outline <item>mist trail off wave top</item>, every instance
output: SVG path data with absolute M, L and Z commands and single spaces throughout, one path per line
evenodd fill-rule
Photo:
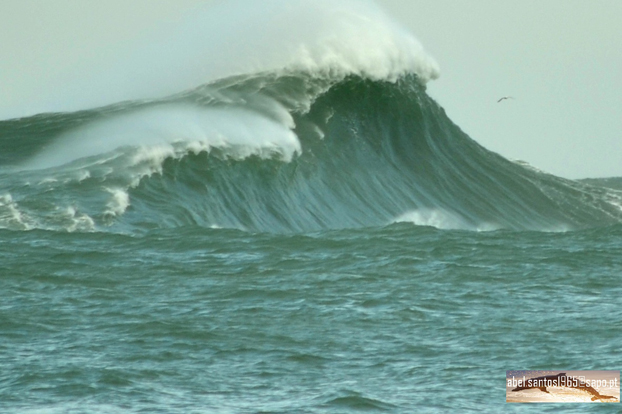
M 116 57 L 111 55 L 106 63 L 83 64 L 84 68 L 72 67 L 70 75 L 51 82 L 33 91 L 24 91 L 24 96 L 9 105 L 0 100 L 0 120 L 34 115 L 46 112 L 72 112 L 115 104 L 119 102 L 160 99 L 232 76 L 262 73 L 278 73 L 282 74 L 302 72 L 343 77 L 351 74 L 377 80 L 394 79 L 409 73 L 415 73 L 425 82 L 439 76 L 439 66 L 425 51 L 417 39 L 370 0 L 262 0 L 229 0 L 215 2 L 193 10 L 191 15 L 172 27 L 164 27 L 157 33 L 119 45 Z

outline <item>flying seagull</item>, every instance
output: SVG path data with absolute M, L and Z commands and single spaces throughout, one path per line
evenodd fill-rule
M 515 99 L 514 97 L 510 96 L 505 96 L 501 98 L 496 102 L 498 103 L 502 102 L 504 100 L 511 99 Z

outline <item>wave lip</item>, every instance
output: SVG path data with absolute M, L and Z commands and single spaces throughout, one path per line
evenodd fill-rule
M 188 148 L 197 151 L 208 151 L 212 148 L 237 148 L 238 156 L 242 158 L 261 151 L 278 152 L 287 161 L 301 151 L 299 140 L 291 130 L 293 122 L 290 117 L 285 126 L 261 115 L 244 109 L 236 108 L 203 107 L 182 103 L 159 104 L 142 109 L 130 110 L 125 113 L 90 123 L 61 135 L 41 153 L 22 165 L 24 169 L 43 169 L 66 164 L 74 160 L 111 152 L 123 146 L 142 147 L 146 150 L 136 155 L 135 163 L 142 161 L 141 157 L 165 158 L 174 155 L 175 151 L 170 144 L 179 143 L 187 143 Z

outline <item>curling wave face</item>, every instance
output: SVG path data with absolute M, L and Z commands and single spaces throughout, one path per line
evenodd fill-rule
M 399 221 L 409 221 L 419 225 L 468 230 L 523 229 L 554 231 L 604 225 L 621 221 L 619 191 L 561 179 L 511 162 L 479 146 L 448 119 L 442 108 L 426 95 L 424 83 L 413 73 L 395 81 L 366 79 L 359 76 L 328 78 L 301 72 L 287 75 L 269 73 L 225 79 L 163 100 L 124 103 L 97 110 L 65 114 L 41 115 L 33 118 L 2 122 L 0 127 L 10 150 L 3 161 L 18 161 L 22 168 L 5 168 L 0 177 L 5 192 L 0 200 L 0 226 L 7 228 L 132 232 L 161 227 L 192 226 L 235 228 L 249 231 L 298 232 L 385 225 Z
M 235 58 L 207 66 L 208 72 L 190 70 L 205 65 L 189 62 L 188 56 L 205 56 L 198 52 L 178 55 L 175 64 L 185 72 L 174 77 L 200 86 L 148 79 L 142 86 L 152 85 L 151 96 L 135 92 L 127 96 L 110 94 L 118 102 L 95 109 L 43 114 L 0 122 L 0 137 L 6 150 L 0 156 L 0 227 L 21 230 L 37 228 L 67 231 L 137 232 L 160 227 L 195 226 L 234 228 L 250 231 L 299 232 L 384 225 L 405 221 L 419 225 L 470 230 L 523 229 L 554 231 L 604 225 L 621 221 L 621 192 L 557 178 L 508 161 L 478 145 L 449 120 L 442 108 L 425 93 L 425 83 L 439 74 L 437 66 L 416 41 L 368 3 L 349 1 L 338 3 L 303 1 L 295 7 L 281 1 L 271 0 L 266 6 L 275 17 L 271 26 L 235 1 L 227 13 L 248 14 L 249 32 L 256 34 L 260 27 L 270 27 L 270 33 L 257 37 L 263 47 L 255 65 L 226 66 L 241 63 Z M 213 21 L 210 30 L 218 29 L 224 38 L 239 39 Z M 295 28 L 294 34 L 279 42 L 285 28 Z M 243 52 L 249 45 L 240 39 L 237 47 Z M 313 27 L 304 25 L 312 15 Z

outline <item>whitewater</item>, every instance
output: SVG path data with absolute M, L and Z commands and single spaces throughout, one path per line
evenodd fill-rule
M 426 85 L 440 75 L 439 67 L 416 38 L 370 1 L 293 1 L 269 0 L 260 7 L 247 1 L 218 2 L 191 16 L 184 24 L 102 68 L 72 77 L 72 81 L 0 113 L 0 287 L 0 332 L 5 339 L 0 356 L 0 407 L 4 413 L 127 412 L 359 412 L 522 411 L 520 405 L 504 406 L 503 371 L 517 369 L 619 369 L 620 277 L 622 266 L 622 189 L 619 179 L 567 180 L 509 160 L 482 147 L 449 119 L 443 108 L 426 93 Z

